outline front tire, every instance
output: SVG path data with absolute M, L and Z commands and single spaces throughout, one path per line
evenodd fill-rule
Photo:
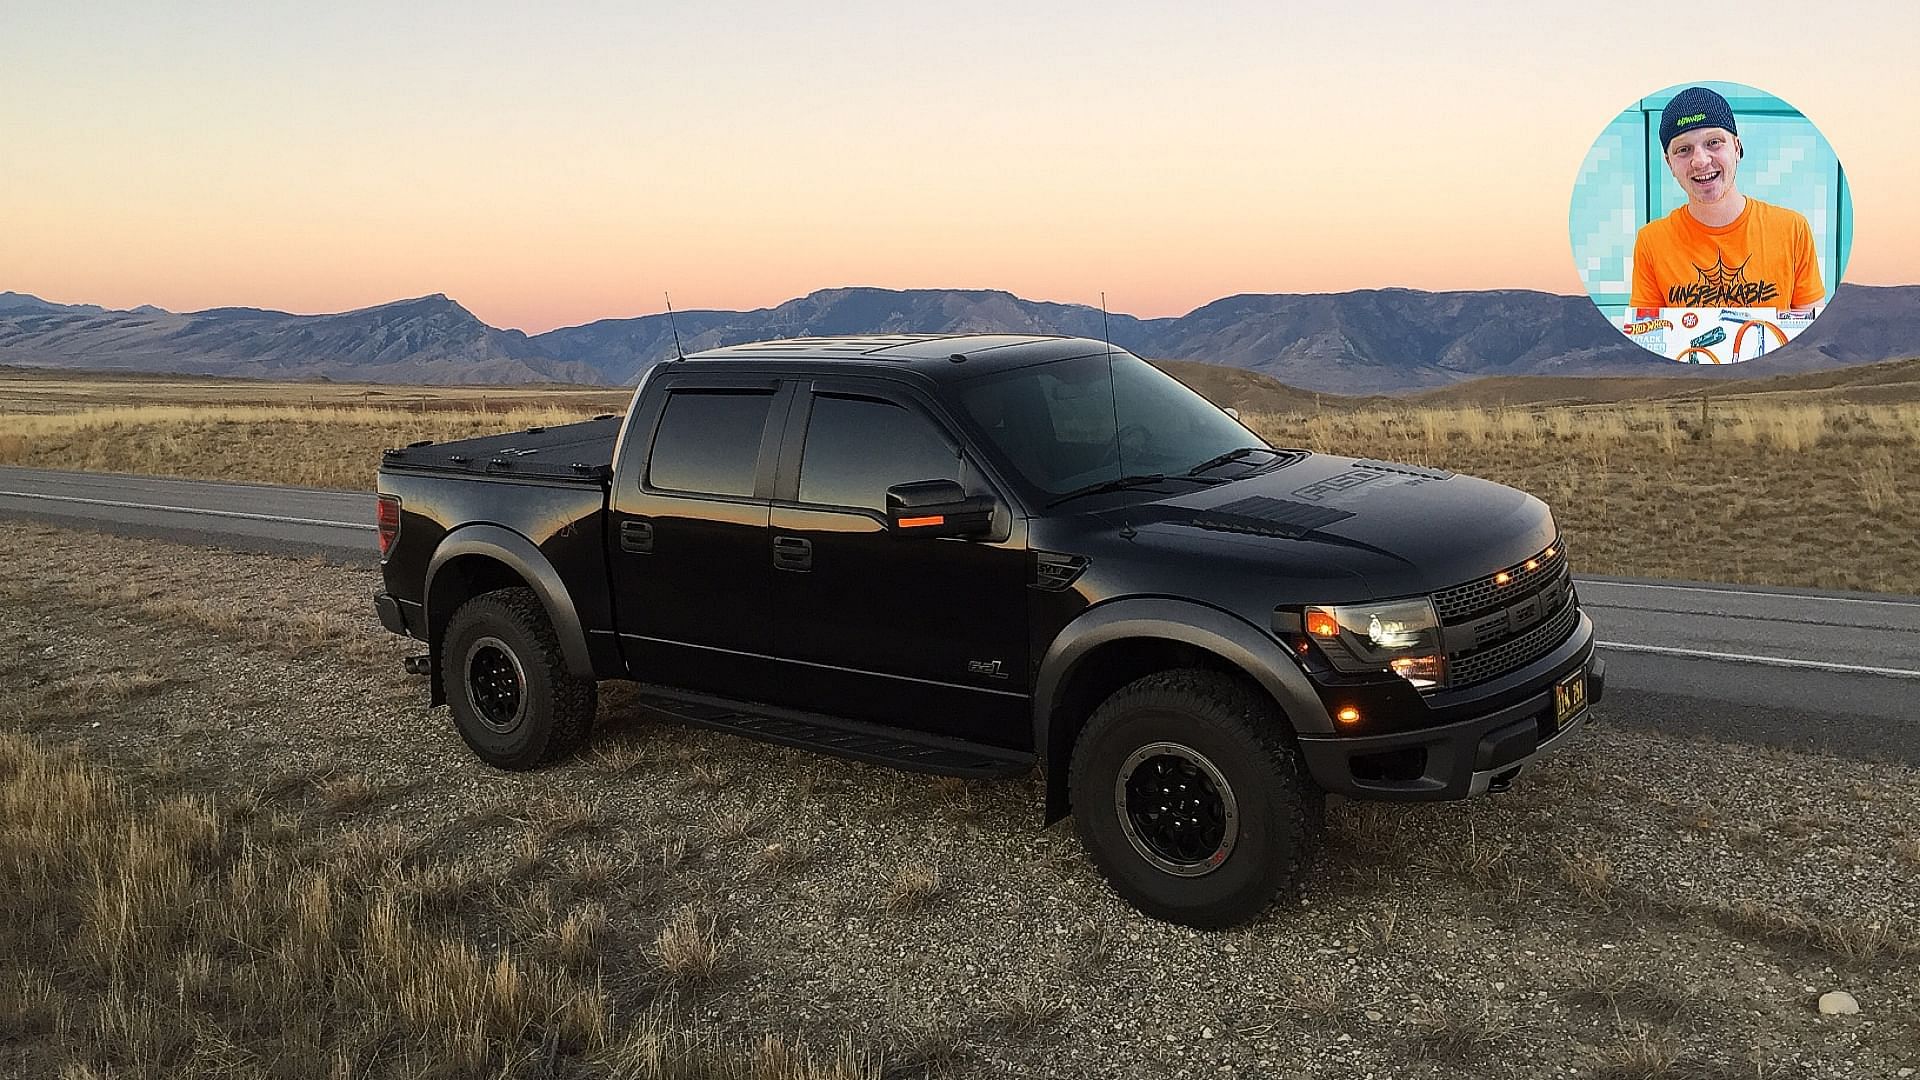
M 1099 706 L 1076 742 L 1068 781 L 1078 832 L 1096 867 L 1123 898 L 1154 918 L 1204 929 L 1222 929 L 1252 920 L 1281 895 L 1294 893 L 1323 828 L 1324 796 L 1307 774 L 1290 739 L 1286 720 L 1270 700 L 1243 682 L 1220 672 L 1186 669 L 1150 674 L 1120 689 Z
M 586 740 L 597 707 L 597 684 L 570 673 L 551 622 L 535 593 L 522 587 L 487 592 L 466 602 L 452 616 L 442 643 L 442 673 L 456 729 L 475 754 L 492 766 L 516 771 L 531 769 L 574 753 Z

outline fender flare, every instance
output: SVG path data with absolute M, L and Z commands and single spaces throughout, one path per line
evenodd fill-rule
M 1063 687 L 1078 665 L 1102 645 L 1127 638 L 1150 638 L 1176 642 L 1204 649 L 1228 661 L 1257 682 L 1280 707 L 1296 735 L 1332 734 L 1333 722 L 1304 672 L 1268 632 L 1235 615 L 1194 602 L 1163 598 L 1134 598 L 1094 606 L 1066 626 L 1053 640 L 1041 663 L 1034 696 L 1033 721 L 1035 751 L 1044 768 L 1048 791 L 1047 820 L 1052 822 L 1065 814 L 1066 761 L 1055 758 L 1054 712 Z
M 448 563 L 463 556 L 480 555 L 509 566 L 536 593 L 554 628 L 571 674 L 587 678 L 596 677 L 583 626 L 567 588 L 553 566 L 532 542 L 519 533 L 497 525 L 477 524 L 454 529 L 438 546 L 427 570 L 425 600 L 431 606 L 437 575 Z M 427 625 L 432 628 L 438 615 L 428 606 L 425 612 Z

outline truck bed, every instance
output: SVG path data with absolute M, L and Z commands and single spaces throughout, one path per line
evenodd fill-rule
M 475 476 L 483 475 L 598 484 L 610 477 L 613 448 L 623 420 L 619 415 L 608 415 L 581 422 L 553 427 L 542 427 L 440 443 L 423 442 L 383 452 L 381 471 L 431 472 Z

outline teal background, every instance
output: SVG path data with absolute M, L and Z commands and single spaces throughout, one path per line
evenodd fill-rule
M 1738 189 L 1744 194 L 1797 211 L 1807 218 L 1813 233 L 1828 301 L 1841 281 L 1852 241 L 1853 211 L 1844 170 L 1828 141 L 1799 111 L 1771 94 L 1738 83 L 1702 81 L 1678 84 L 1641 99 L 1607 124 L 1582 162 L 1574 186 L 1570 212 L 1570 234 L 1576 267 L 1591 299 L 1616 323 L 1624 318 L 1630 297 L 1634 239 L 1639 227 L 1682 206 L 1687 199 L 1664 164 L 1658 134 L 1660 111 L 1675 94 L 1690 86 L 1706 86 L 1725 96 L 1731 106 L 1745 154 L 1736 173 Z

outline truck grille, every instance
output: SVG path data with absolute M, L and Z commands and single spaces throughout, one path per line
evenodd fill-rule
M 1505 642 L 1448 659 L 1448 686 L 1459 687 L 1487 680 L 1517 669 L 1550 652 L 1572 633 L 1578 618 L 1578 607 L 1569 589 L 1557 612 L 1535 627 Z
M 1520 564 L 1435 594 L 1433 599 L 1450 647 L 1447 659 L 1447 685 L 1457 688 L 1492 679 L 1517 669 L 1552 651 L 1571 634 L 1578 621 L 1578 608 L 1562 541 L 1557 540 L 1545 550 Z
M 1507 605 L 1512 598 L 1532 593 L 1567 570 L 1566 555 L 1563 542 L 1556 538 L 1555 542 L 1531 559 L 1465 584 L 1439 591 L 1432 598 L 1442 624 L 1452 624 Z M 1529 561 L 1536 563 L 1533 569 L 1526 568 Z M 1508 577 L 1504 583 L 1500 582 L 1501 574 Z

